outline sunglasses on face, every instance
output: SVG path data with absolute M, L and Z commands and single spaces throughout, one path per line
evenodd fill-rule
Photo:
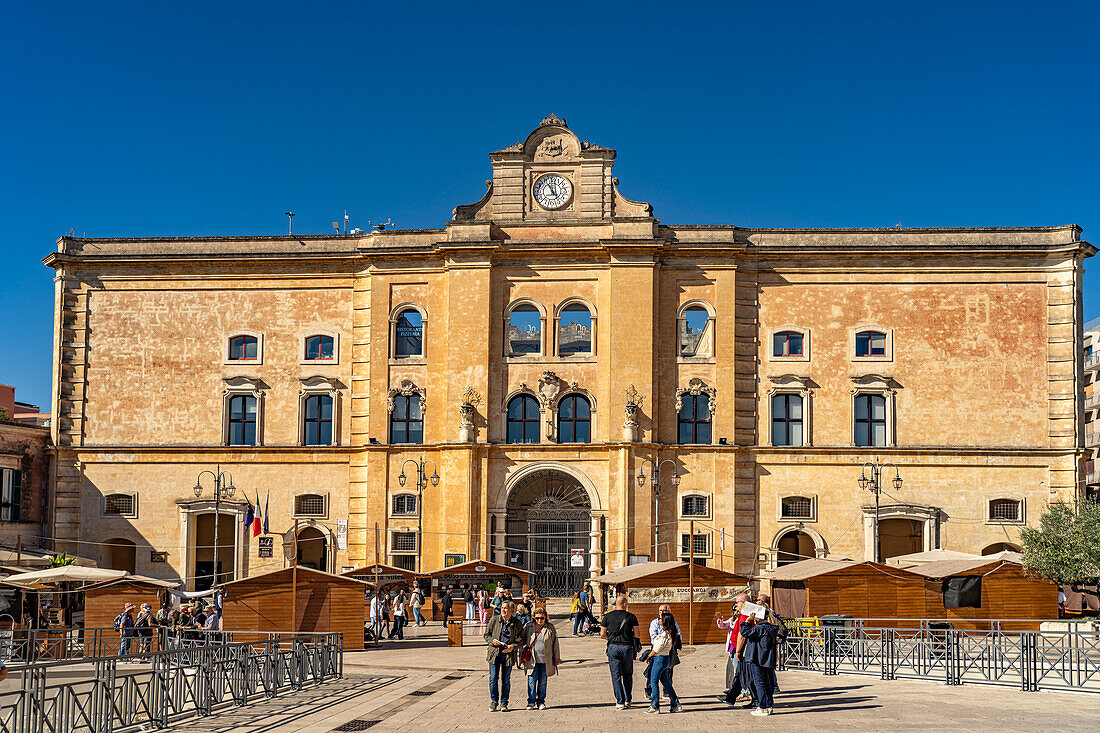
M 544 616 L 537 616 L 536 615 L 535 620 L 544 621 L 546 620 L 546 617 Z

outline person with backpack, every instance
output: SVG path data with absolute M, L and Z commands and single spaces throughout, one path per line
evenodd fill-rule
M 607 655 L 617 710 L 629 709 L 632 701 L 632 687 L 633 665 L 640 646 L 637 617 L 628 610 L 627 594 L 621 593 L 615 599 L 615 610 L 605 613 L 601 625 L 601 636 L 607 640 Z
M 739 640 L 739 646 L 742 651 L 742 663 L 747 666 L 757 706 L 750 714 L 756 716 L 769 716 L 772 711 L 775 671 L 778 657 L 777 644 L 778 627 L 766 616 L 762 619 L 750 618 L 742 627 Z
M 135 620 L 132 614 L 135 607 L 132 603 L 126 603 L 123 612 L 118 615 L 114 620 L 114 628 L 121 634 L 120 656 L 129 656 L 131 653 L 131 649 L 135 633 Z
M 661 605 L 659 617 L 652 622 L 650 628 L 652 651 L 650 657 L 652 661 L 649 680 L 650 692 L 650 706 L 646 714 L 658 714 L 660 710 L 661 687 L 663 687 L 670 700 L 670 713 L 679 713 L 683 709 L 672 683 L 672 671 L 673 659 L 676 653 L 676 644 L 680 636 L 678 625 L 668 605 Z
M 440 604 L 442 619 L 442 626 L 446 629 L 448 624 L 449 618 L 452 612 L 453 604 L 453 599 L 449 590 L 445 590 L 441 591 Z
M 147 655 L 150 651 L 154 629 L 155 622 L 152 613 L 151 605 L 147 603 L 143 603 L 137 618 L 134 623 L 135 635 L 138 641 L 138 651 L 139 655 Z
M 419 586 L 414 586 L 411 597 L 410 602 L 414 617 L 417 627 L 426 626 L 427 622 L 422 614 L 421 609 L 424 604 L 424 596 Z
M 467 621 L 472 621 L 476 620 L 476 596 L 471 585 L 467 585 L 463 596 L 465 607 L 464 619 Z

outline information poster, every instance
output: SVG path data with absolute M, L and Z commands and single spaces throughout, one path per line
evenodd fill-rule
M 632 588 L 627 590 L 628 602 L 633 603 L 686 603 L 689 599 L 689 587 L 685 586 L 678 587 Z M 745 586 L 695 586 L 692 600 L 696 602 L 732 602 L 737 595 L 746 590 Z

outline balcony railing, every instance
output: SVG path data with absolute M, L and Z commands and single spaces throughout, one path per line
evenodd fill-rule
M 1089 355 L 1085 358 L 1085 362 L 1084 366 L 1085 370 L 1097 368 L 1100 364 L 1100 352 Z

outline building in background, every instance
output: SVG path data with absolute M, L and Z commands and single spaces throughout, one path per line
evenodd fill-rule
M 987 554 L 1018 545 L 1018 529 L 1035 521 L 1046 503 L 1078 497 L 1083 437 L 1082 261 L 1096 252 L 1077 227 L 792 229 L 661 223 L 647 204 L 625 198 L 612 172 L 616 151 L 582 140 L 552 115 L 521 141 L 490 154 L 493 175 L 481 200 L 457 207 L 444 227 L 331 236 L 61 239 L 45 263 L 56 270 L 54 531 L 59 537 L 101 543 L 101 563 L 202 586 L 217 565 L 227 577 L 266 572 L 292 561 L 337 572 L 377 561 L 419 572 L 482 558 L 532 570 L 538 587 L 553 594 L 574 590 L 584 577 L 646 560 L 686 557 L 744 575 L 806 557 L 882 558 L 935 548 Z M 198 473 L 218 467 L 231 471 L 236 492 L 221 501 L 217 549 L 212 485 L 193 492 Z M 865 463 L 875 459 L 896 464 L 902 485 L 886 470 L 878 506 L 858 482 Z M 259 508 L 264 536 L 253 538 L 244 519 Z
M 1100 451 L 1100 387 L 1097 383 L 1100 372 L 1100 318 L 1095 318 L 1084 324 L 1083 344 L 1084 352 L 1084 431 L 1085 466 L 1083 478 L 1085 495 L 1091 499 L 1100 500 Z
M 15 387 L 0 384 L 0 565 L 17 565 L 36 567 L 48 565 L 47 512 L 47 492 L 49 483 L 50 463 L 48 414 L 45 427 L 34 420 L 25 419 L 24 412 L 39 412 L 38 407 L 15 401 Z

